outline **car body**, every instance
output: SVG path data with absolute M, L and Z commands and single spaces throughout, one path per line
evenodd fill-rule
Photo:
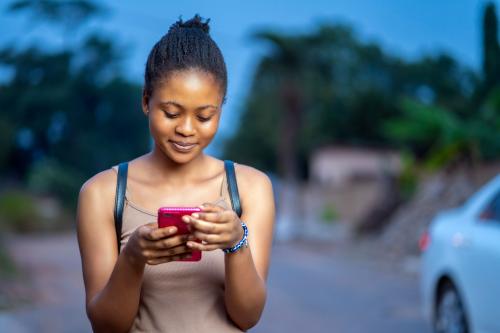
M 500 333 L 500 176 L 497 176 L 468 199 L 464 206 L 437 214 L 431 223 L 427 232 L 421 240 L 422 255 L 421 282 L 423 309 L 425 316 L 431 321 L 436 332 L 477 333 Z

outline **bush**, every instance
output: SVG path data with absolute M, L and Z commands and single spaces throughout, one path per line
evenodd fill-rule
M 17 268 L 13 261 L 10 257 L 6 249 L 1 245 L 0 246 L 0 279 L 5 279 L 13 277 L 17 272 Z
M 29 173 L 28 180 L 28 185 L 30 189 L 36 193 L 55 195 L 64 205 L 66 207 L 72 210 L 76 209 L 76 202 L 79 189 L 84 180 L 83 176 L 73 169 L 62 165 L 56 161 L 51 159 L 44 159 L 34 164 Z
M 338 219 L 339 215 L 336 209 L 335 208 L 334 204 L 330 203 L 324 206 L 321 213 L 321 220 L 324 222 L 322 223 L 331 224 L 333 223 Z
M 403 168 L 399 176 L 398 182 L 399 186 L 399 191 L 401 196 L 403 200 L 409 200 L 417 190 L 418 182 L 418 167 L 413 156 L 409 153 L 405 153 L 402 155 L 403 161 Z
M 57 200 L 50 197 L 38 197 L 24 191 L 18 189 L 8 191 L 0 196 L 0 229 L 16 232 L 29 232 L 52 231 L 58 231 L 66 228 L 72 225 L 68 223 L 70 219 Z
M 38 213 L 36 205 L 33 197 L 21 191 L 16 190 L 14 191 L 10 191 L 5 193 L 0 196 L 0 220 L 2 229 L 7 229 L 17 231 L 24 231 L 33 230 L 36 226 Z

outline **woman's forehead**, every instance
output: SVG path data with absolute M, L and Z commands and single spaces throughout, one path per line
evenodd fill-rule
M 172 73 L 164 80 L 157 85 L 154 89 L 153 95 L 160 101 L 172 100 L 182 105 L 187 104 L 205 104 L 220 105 L 222 101 L 222 96 L 220 86 L 213 75 L 196 70 L 187 70 Z

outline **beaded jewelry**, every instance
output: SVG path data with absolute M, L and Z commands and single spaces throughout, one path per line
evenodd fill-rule
M 242 220 L 241 223 L 242 227 L 244 231 L 244 233 L 243 238 L 234 246 L 230 248 L 223 249 L 224 253 L 233 253 L 239 250 L 244 244 L 246 248 L 247 246 L 248 248 L 248 243 L 247 239 L 248 235 L 248 229 L 246 225 Z

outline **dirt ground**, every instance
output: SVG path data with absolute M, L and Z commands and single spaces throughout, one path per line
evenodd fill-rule
M 261 322 L 250 332 L 341 332 L 345 333 L 384 332 L 426 333 L 429 329 L 420 316 L 417 265 L 406 262 L 398 262 L 376 255 L 367 244 L 340 244 L 289 241 L 274 245 L 268 282 L 268 298 Z M 0 311 L 0 331 L 13 333 L 36 332 L 92 332 L 85 314 L 83 282 L 75 233 L 66 233 L 57 235 L 37 236 L 16 236 L 10 238 L 7 245 L 23 273 L 19 280 L 22 287 L 11 294 L 28 298 L 13 309 Z

